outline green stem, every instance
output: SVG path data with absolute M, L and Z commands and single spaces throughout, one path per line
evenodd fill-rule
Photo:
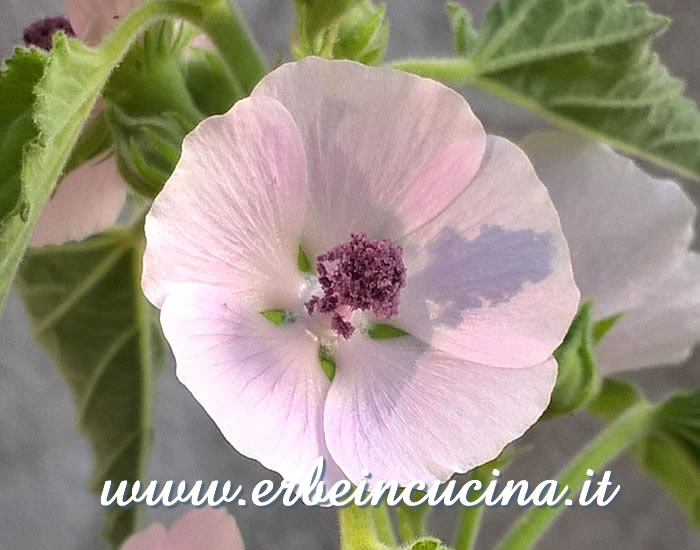
M 455 546 L 455 550 L 474 550 L 484 509 L 483 505 L 463 509 L 461 517 L 458 525 Z M 484 489 L 493 477 L 493 471 L 494 465 L 492 461 L 478 468 L 472 472 L 471 479 L 480 481 Z
M 423 59 L 406 59 L 393 62 L 391 66 L 396 69 L 437 80 L 446 84 L 455 85 L 465 85 L 470 83 L 477 75 L 476 66 L 469 60 L 465 58 L 427 58 Z
M 425 532 L 425 526 L 426 516 L 430 509 L 427 505 L 416 507 L 409 507 L 403 504 L 396 509 L 398 520 L 398 529 L 403 543 L 408 543 L 420 538 Z
M 235 77 L 246 93 L 250 93 L 254 87 L 268 72 L 266 64 L 260 51 L 244 21 L 234 8 L 230 0 L 218 0 L 211 8 L 206 10 L 206 15 L 200 22 L 195 22 L 211 39 L 217 47 L 222 57 Z
M 372 509 L 369 507 L 360 508 L 356 506 L 349 506 L 344 508 L 339 509 L 338 514 L 340 526 L 341 550 L 383 550 L 386 548 L 379 539 L 376 533 Z
M 186 20 L 198 27 L 208 35 L 219 51 L 228 68 L 248 93 L 266 73 L 267 69 L 259 50 L 242 19 L 228 0 L 154 0 L 136 9 L 119 28 L 106 39 L 103 48 L 108 49 L 120 46 L 125 36 L 130 42 L 140 29 L 165 18 L 174 17 Z
M 641 438 L 650 429 L 652 419 L 657 407 L 648 403 L 641 403 L 630 408 L 602 431 L 598 436 L 579 452 L 557 477 L 560 487 L 568 486 L 571 495 L 576 494 L 588 477 L 586 472 L 589 468 L 595 471 L 603 467 L 618 455 Z M 497 550 L 526 550 L 532 547 L 550 525 L 567 506 L 556 507 L 534 507 L 525 512 L 497 546 Z
M 390 514 L 387 506 L 383 504 L 372 508 L 372 513 L 375 527 L 378 539 L 383 543 L 390 546 L 396 546 L 397 542 L 393 528 Z

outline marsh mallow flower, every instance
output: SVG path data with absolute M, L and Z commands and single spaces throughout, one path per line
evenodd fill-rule
M 244 544 L 235 519 L 222 508 L 202 508 L 191 510 L 185 514 L 168 530 L 160 523 L 153 523 L 149 527 L 127 539 L 121 547 L 121 550 L 244 550 Z
M 103 156 L 91 160 L 66 175 L 59 183 L 54 195 L 47 204 L 38 221 L 30 242 L 30 246 L 58 245 L 70 241 L 82 239 L 111 227 L 118 219 L 127 199 L 127 186 L 120 175 L 113 156 Z M 66 0 L 65 4 L 69 17 L 56 16 L 38 21 L 29 26 L 24 33 L 25 44 L 47 49 L 51 48 L 54 34 L 60 30 L 71 36 L 76 36 L 89 44 L 94 45 L 119 22 L 120 18 L 142 0 L 113 1 Z
M 700 256 L 689 248 L 693 239 L 693 228 L 696 208 L 679 185 L 672 181 L 655 178 L 645 173 L 630 160 L 616 153 L 607 146 L 588 139 L 557 131 L 539 131 L 525 138 L 523 146 L 548 189 L 561 217 L 562 225 L 570 247 L 575 276 L 584 299 L 593 299 L 596 318 L 601 319 L 622 313 L 621 317 L 602 341 L 598 349 L 599 369 L 606 375 L 625 370 L 680 362 L 687 359 L 700 336 Z
M 327 482 L 340 477 L 359 482 L 367 469 L 375 480 L 442 480 L 489 460 L 532 425 L 547 406 L 557 371 L 551 354 L 564 337 L 579 302 L 568 251 L 554 207 L 523 151 L 504 139 L 487 136 L 461 95 L 431 80 L 386 69 L 369 68 L 353 62 L 308 58 L 278 68 L 226 114 L 206 119 L 184 140 L 181 160 L 147 215 L 143 283 L 146 296 L 160 309 L 163 329 L 175 355 L 178 375 L 235 448 L 294 481 L 306 476 L 319 455 L 327 460 Z M 335 364 L 334 377 L 322 370 L 320 357 Z

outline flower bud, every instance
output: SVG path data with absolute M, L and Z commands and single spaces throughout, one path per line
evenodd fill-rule
M 108 112 L 114 135 L 114 150 L 120 173 L 131 187 L 141 194 L 151 197 L 157 195 L 172 172 L 180 156 L 181 146 L 184 136 L 192 129 L 192 125 L 180 115 L 170 112 L 155 116 L 130 116 L 115 106 L 110 106 Z
M 297 2 L 298 25 L 293 49 L 298 58 L 314 55 L 335 59 L 351 59 L 370 65 L 376 65 L 382 62 L 386 51 L 389 34 L 389 25 L 385 18 L 385 5 L 376 6 L 371 0 L 357 0 L 350 2 L 338 2 L 336 6 L 337 10 L 331 18 L 327 12 L 316 14 L 308 2 Z M 319 25 L 319 18 L 324 21 L 324 25 Z

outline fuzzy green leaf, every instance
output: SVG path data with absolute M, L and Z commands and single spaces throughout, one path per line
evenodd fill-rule
M 64 172 L 84 126 L 111 73 L 125 56 L 133 42 L 150 23 L 172 14 L 201 15 L 202 8 L 195 4 L 206 4 L 205 0 L 178 2 L 171 0 L 160 0 L 147 3 L 135 10 L 96 48 L 92 48 L 59 32 L 54 37 L 52 50 L 47 54 L 43 72 L 38 79 L 39 63 L 35 58 L 32 74 L 34 103 L 32 116 L 36 130 L 21 138 L 22 132 L 12 132 L 11 140 L 17 139 L 24 151 L 22 156 L 20 197 L 16 196 L 17 184 L 0 183 L 0 197 L 5 197 L 6 184 L 10 198 L 0 223 L 0 310 L 4 303 L 35 224 L 45 203 L 49 200 L 57 182 Z M 22 115 L 26 110 L 26 100 L 8 104 L 6 120 Z M 4 78 L 0 83 L 0 100 L 11 91 L 13 78 Z M 17 163 L 16 152 L 0 162 Z M 31 91 L 27 91 L 27 98 L 32 97 Z
M 630 454 L 637 462 L 643 471 L 662 485 L 675 500 L 693 526 L 700 529 L 700 389 L 690 392 L 673 396 L 660 406 L 655 414 L 653 426 L 649 434 L 630 449 Z M 629 382 L 621 380 L 606 379 L 599 394 L 588 406 L 589 411 L 607 421 L 612 421 L 630 408 L 646 400 L 640 391 Z
M 688 520 L 694 527 L 700 529 L 700 389 L 691 392 L 674 396 L 664 403 L 657 413 L 657 428 L 635 448 L 633 454 L 640 462 L 646 473 L 661 483 L 685 513 Z
M 683 83 L 670 76 L 650 47 L 650 40 L 668 26 L 668 19 L 651 13 L 644 3 L 631 3 L 626 0 L 501 0 L 488 12 L 471 59 L 476 75 L 475 84 L 551 118 L 555 122 L 577 129 L 608 142 L 621 149 L 693 178 L 700 179 L 700 113 L 694 103 L 683 96 Z
M 140 280 L 143 240 L 138 232 L 120 229 L 108 232 L 79 243 L 30 250 L 22 263 L 16 285 L 30 318 L 34 335 L 56 363 L 71 389 L 76 405 L 78 426 L 91 443 L 95 459 L 92 487 L 99 494 L 106 479 L 114 482 L 143 480 L 151 431 L 151 390 L 154 365 L 161 357 L 160 335 L 154 312 L 141 293 Z M 139 507 L 122 508 L 116 506 L 107 510 L 105 537 L 116 546 L 137 528 Z
M 453 59 L 411 59 L 395 62 L 394 67 L 456 85 L 472 85 L 533 111 L 557 124 L 577 131 L 688 177 L 700 180 L 700 112 L 695 102 L 684 96 L 684 83 L 670 75 L 651 48 L 651 41 L 667 27 L 669 19 L 651 13 L 644 3 L 625 0 L 499 0 L 488 12 L 470 56 Z
M 0 75 L 0 172 L 2 176 L 0 183 L 0 229 L 10 219 L 21 212 L 27 206 L 22 193 L 21 175 L 22 155 L 26 144 L 36 137 L 37 131 L 32 118 L 32 108 L 34 100 L 33 90 L 43 73 L 45 57 L 39 50 L 18 48 L 13 57 L 6 61 Z

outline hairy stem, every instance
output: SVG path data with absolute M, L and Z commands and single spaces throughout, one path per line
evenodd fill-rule
M 645 402 L 633 406 L 609 425 L 593 440 L 576 455 L 557 477 L 560 487 L 568 486 L 571 494 L 576 494 L 588 477 L 587 472 L 588 468 L 597 471 L 641 438 L 651 427 L 656 407 Z M 525 512 L 497 546 L 497 550 L 529 550 L 552 523 L 567 506 L 558 507 L 533 507 Z

